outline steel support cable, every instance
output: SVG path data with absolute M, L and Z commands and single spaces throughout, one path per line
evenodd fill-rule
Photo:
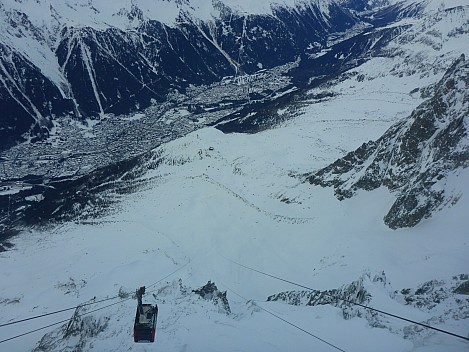
M 22 337 L 29 334 L 45 329 L 50 327 L 64 323 L 70 320 L 70 318 L 45 326 L 29 331 L 25 333 L 20 334 L 6 339 L 0 341 L 0 344 L 17 338 Z
M 262 307 L 255 303 L 255 301 L 251 300 L 256 307 L 271 315 L 280 320 L 305 333 L 322 342 L 341 352 L 346 352 L 346 351 L 323 339 L 304 329 L 299 326 L 294 324 L 289 321 L 270 311 Z M 221 284 L 224 286 L 231 292 L 242 299 L 247 302 L 249 302 L 249 300 L 227 286 L 227 285 L 223 283 Z
M 421 326 L 425 328 L 429 329 L 455 337 L 463 339 L 469 342 L 469 338 L 446 330 L 441 329 L 425 324 L 416 321 L 394 314 L 381 310 L 370 307 L 365 305 L 336 296 L 325 293 L 329 297 L 337 300 L 341 300 L 347 303 L 361 307 L 365 309 L 393 317 L 397 319 Z M 319 291 L 313 288 L 303 285 L 299 284 L 283 278 L 270 274 L 264 272 L 247 266 L 232 260 L 226 257 L 222 256 L 222 257 L 231 262 L 246 269 L 256 272 L 265 276 L 273 278 L 308 290 L 313 291 Z
M 72 310 L 77 309 L 75 308 L 91 305 L 101 303 L 106 301 L 122 298 L 118 295 L 116 296 L 100 300 L 94 302 L 90 302 L 71 307 L 42 314 L 6 323 L 0 324 L 0 328 L 3 327 L 23 322 L 40 318 Z M 185 267 L 190 263 L 190 259 L 186 264 L 172 272 L 163 278 L 152 284 L 146 287 L 151 287 L 156 285 L 167 278 L 171 276 Z
M 40 315 L 30 317 L 2 324 L 0 324 L 0 328 L 3 327 L 23 322 L 40 318 L 45 317 L 50 315 L 54 315 L 63 312 L 76 309 L 79 307 L 91 305 L 96 304 L 115 299 L 120 298 L 120 296 L 114 296 L 116 297 L 112 297 L 93 302 L 90 302 L 82 304 L 72 307 L 66 308 L 59 310 L 42 314 Z
M 0 344 L 20 337 L 48 328 L 57 325 L 70 321 L 71 318 L 70 318 L 57 322 L 26 332 L 0 341 Z M 84 314 L 80 314 L 76 317 L 81 317 L 92 313 L 109 307 L 123 302 L 128 300 L 131 298 L 128 298 L 121 301 L 112 303 L 103 307 L 92 310 L 88 312 L 82 313 Z M 77 308 L 81 307 L 86 305 L 80 305 L 82 306 L 77 306 Z
M 120 296 L 113 297 L 93 302 L 86 303 L 72 307 L 48 313 L 11 322 L 0 325 L 0 327 L 16 324 L 18 323 L 36 319 L 55 314 L 75 309 L 82 307 L 100 303 L 114 299 L 121 298 Z M 0 341 L 0 343 L 6 342 L 41 330 L 66 322 L 70 320 L 70 319 L 63 320 L 31 331 L 17 335 L 13 337 L 6 339 Z M 119 304 L 131 299 L 132 297 L 128 298 L 125 298 L 113 303 L 100 308 L 95 309 L 85 313 L 79 316 L 82 316 L 104 309 L 113 305 Z M 180 270 L 187 266 L 190 262 L 190 260 L 185 264 L 156 282 L 147 287 L 154 286 L 160 282 L 166 279 Z M 148 292 L 154 292 L 153 290 Z
M 190 263 L 190 258 L 187 263 L 186 263 L 182 266 L 172 272 L 163 278 L 150 285 L 146 286 L 146 288 L 149 288 L 156 285 L 162 281 L 173 275 L 177 272 L 181 270 L 185 267 Z M 155 290 L 151 291 L 148 292 L 154 292 Z

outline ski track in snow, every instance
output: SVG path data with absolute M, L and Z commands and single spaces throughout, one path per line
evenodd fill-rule
M 254 204 L 239 194 L 235 192 L 225 185 L 215 180 L 207 175 L 203 174 L 195 177 L 215 185 L 220 188 L 224 191 L 230 194 L 239 199 L 248 206 L 265 215 L 277 221 L 285 221 L 291 223 L 302 223 L 312 221 L 315 219 L 313 218 L 299 218 L 284 216 L 285 215 L 274 214 L 264 210 Z

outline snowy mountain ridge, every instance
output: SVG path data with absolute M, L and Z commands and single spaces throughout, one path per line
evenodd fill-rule
M 467 292 L 467 275 L 457 275 L 444 280 L 434 280 L 420 284 L 415 288 L 404 288 L 396 291 L 388 281 L 384 272 L 373 276 L 367 273 L 355 281 L 339 288 L 325 291 L 314 290 L 308 291 L 294 291 L 284 292 L 268 297 L 266 301 L 282 301 L 292 305 L 301 306 L 334 305 L 342 310 L 343 317 L 347 320 L 357 317 L 364 317 L 372 327 L 390 328 L 386 326 L 389 321 L 382 321 L 375 312 L 363 308 L 363 306 L 370 306 L 377 290 L 387 293 L 387 298 L 409 306 L 413 306 L 432 313 L 432 317 L 425 321 L 425 325 L 432 325 L 438 320 L 444 320 L 451 316 L 456 319 L 465 319 L 469 314 L 469 307 L 465 301 L 458 298 L 460 293 Z M 401 334 L 410 339 L 431 335 L 429 331 L 421 328 L 420 326 L 415 325 L 402 328 Z M 453 308 L 447 309 L 441 309 L 442 304 Z M 358 302 L 362 307 L 351 304 L 351 302 Z
M 434 210 L 446 205 L 454 205 L 462 194 L 463 189 L 448 189 L 446 183 L 453 173 L 457 176 L 460 170 L 469 166 L 469 147 L 467 127 L 469 123 L 469 66 L 463 54 L 448 70 L 440 82 L 436 85 L 434 95 L 414 110 L 409 118 L 401 121 L 394 125 L 378 140 L 365 143 L 357 150 L 307 178 L 310 183 L 326 186 L 333 186 L 338 199 L 350 197 L 359 189 L 371 190 L 383 186 L 397 193 L 397 199 L 385 217 L 385 223 L 392 228 L 407 226 L 415 226 L 422 218 L 429 217 Z
M 217 1 L 195 0 L 118 0 L 110 2 L 105 0 L 66 0 L 62 1 L 50 0 L 4 0 L 1 7 L 7 12 L 13 11 L 27 14 L 31 22 L 37 27 L 46 27 L 53 31 L 57 25 L 65 25 L 79 28 L 88 26 L 97 29 L 103 29 L 114 27 L 125 30 L 139 26 L 143 21 L 154 20 L 173 27 L 182 13 L 186 13 L 201 21 L 208 21 L 220 17 L 220 11 L 224 5 L 241 14 L 252 15 L 273 15 L 272 9 L 276 7 L 290 8 L 311 6 L 312 5 L 319 6 L 322 12 L 327 15 L 331 4 L 335 0 L 267 0 L 249 1 L 229 0 Z

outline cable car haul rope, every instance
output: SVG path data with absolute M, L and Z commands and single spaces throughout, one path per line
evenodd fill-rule
M 293 326 L 295 328 L 328 345 L 337 350 L 342 352 L 346 352 L 346 351 L 329 342 L 324 339 L 317 336 L 309 331 L 308 331 L 293 323 L 266 309 L 260 306 L 253 301 L 252 301 L 257 308 L 258 308 L 278 319 L 289 325 Z M 245 301 L 248 302 L 249 300 L 230 288 L 225 284 L 223 284 L 228 290 Z

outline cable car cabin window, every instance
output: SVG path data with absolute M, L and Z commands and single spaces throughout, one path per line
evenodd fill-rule
M 155 338 L 158 309 L 157 305 L 153 306 L 150 304 L 142 304 L 141 307 L 137 307 L 137 309 L 134 326 L 134 342 L 149 342 L 153 343 Z

